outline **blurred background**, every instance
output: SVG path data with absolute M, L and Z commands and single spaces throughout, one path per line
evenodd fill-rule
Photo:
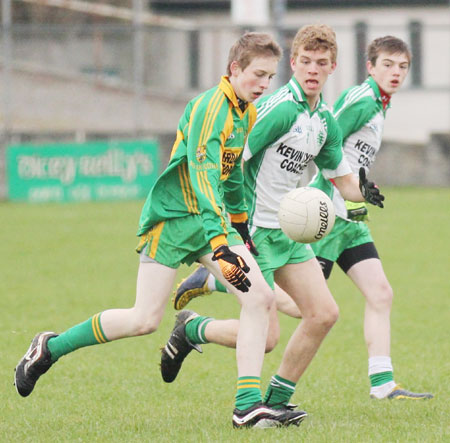
M 198 93 L 215 85 L 224 73 L 229 47 L 244 30 L 270 31 L 284 47 L 285 54 L 272 91 L 290 78 L 289 51 L 292 37 L 301 26 L 311 23 L 326 23 L 335 29 L 338 42 L 338 66 L 324 89 L 324 97 L 331 106 L 342 90 L 366 79 L 365 54 L 368 43 L 374 38 L 389 34 L 404 39 L 410 46 L 413 56 L 411 70 L 403 87 L 394 97 L 386 121 L 383 146 L 372 173 L 379 184 L 450 187 L 450 0 L 341 0 L 233 0 L 229 1 L 121 0 L 88 1 L 82 0 L 2 0 L 1 21 L 0 199 L 32 201 L 119 199 L 144 197 L 156 176 L 166 165 L 175 136 L 176 126 L 187 102 Z

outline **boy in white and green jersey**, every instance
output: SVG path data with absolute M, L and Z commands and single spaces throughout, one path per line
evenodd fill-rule
M 323 190 L 332 196 L 337 216 L 335 226 L 329 235 L 312 246 L 321 265 L 326 279 L 330 274 L 335 261 L 360 290 L 366 299 L 364 326 L 364 333 L 369 355 L 368 369 L 371 386 L 370 393 L 371 398 L 410 399 L 432 398 L 432 394 L 411 392 L 401 388 L 395 382 L 393 376 L 393 368 L 390 356 L 390 315 L 393 293 L 384 271 L 368 227 L 364 221 L 367 216 L 367 208 L 363 205 L 354 205 L 346 201 L 332 182 L 319 172 L 311 184 Z M 400 39 L 391 36 L 387 36 L 373 40 L 368 49 L 367 69 L 370 75 L 363 84 L 345 90 L 334 105 L 334 114 L 342 130 L 344 141 L 344 152 L 355 175 L 362 166 L 368 172 L 376 157 L 381 145 L 384 121 L 391 97 L 401 86 L 409 70 L 411 55 L 407 45 Z
M 286 291 L 302 312 L 303 318 L 287 345 L 280 367 L 272 379 L 265 396 L 265 403 L 274 408 L 285 409 L 295 389 L 296 384 L 310 363 L 321 343 L 337 319 L 338 308 L 327 286 L 320 267 L 310 246 L 297 243 L 289 239 L 280 229 L 277 214 L 282 196 L 297 187 L 304 169 L 313 160 L 326 178 L 333 179 L 343 195 L 348 199 L 357 202 L 367 201 L 382 206 L 383 197 L 375 186 L 364 180 L 360 183 L 352 173 L 342 151 L 342 136 L 336 120 L 322 99 L 321 92 L 328 77 L 335 69 L 337 49 L 334 30 L 325 25 L 309 25 L 299 30 L 292 44 L 291 61 L 293 76 L 289 83 L 262 100 L 258 105 L 258 116 L 244 150 L 244 171 L 246 199 L 249 206 L 249 221 L 253 241 L 259 254 L 255 257 L 267 282 L 274 288 L 276 283 Z M 273 305 L 268 346 L 270 350 L 278 339 L 279 332 L 276 313 Z M 235 337 L 229 329 L 230 336 L 223 344 L 234 345 Z M 209 340 L 207 328 L 204 337 Z
M 245 223 L 247 216 L 244 197 L 241 161 L 244 144 L 256 118 L 256 110 L 252 102 L 261 96 L 275 74 L 282 50 L 269 34 L 261 33 L 245 33 L 230 50 L 226 74 L 217 86 L 195 98 L 188 105 L 179 123 L 176 139 L 168 166 L 153 187 L 142 210 L 138 228 L 140 261 L 137 281 L 136 302 L 133 308 L 106 310 L 58 335 L 50 332 L 40 333 L 34 338 L 28 351 L 16 367 L 15 383 L 18 393 L 25 397 L 31 393 L 39 377 L 49 369 L 60 357 L 83 347 L 154 332 L 161 321 L 180 264 L 199 260 L 236 295 L 242 307 L 242 311 L 237 348 L 238 386 L 233 422 L 236 427 L 269 427 L 296 424 L 304 417 L 302 412 L 288 410 L 279 412 L 263 404 L 259 383 L 269 322 L 269 306 L 273 304 L 274 294 L 233 225 Z M 189 330 L 201 330 L 207 324 L 214 325 L 215 321 L 185 314 L 177 319 L 172 340 L 163 350 L 161 368 L 164 380 L 169 382 L 174 379 L 185 356 L 193 349 L 201 350 L 199 346 L 188 339 Z M 247 242 L 252 243 L 247 231 L 241 232 Z M 230 223 L 224 211 L 232 214 Z

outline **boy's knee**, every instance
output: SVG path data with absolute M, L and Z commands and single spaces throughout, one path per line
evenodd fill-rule
M 339 309 L 336 303 L 334 306 L 330 307 L 325 320 L 325 325 L 331 329 L 331 328 L 337 321 L 339 317 Z
M 319 311 L 321 312 L 316 312 L 308 318 L 304 317 L 304 321 L 308 321 L 314 324 L 321 329 L 330 330 L 337 321 L 339 317 L 339 307 L 335 303 L 323 308 Z
M 155 332 L 158 328 L 160 321 L 156 318 L 152 316 L 142 316 L 139 312 L 135 313 L 133 321 L 135 334 L 136 336 L 147 335 Z
M 149 322 L 144 322 L 139 324 L 138 324 L 136 328 L 136 334 L 137 336 L 150 334 L 156 331 L 158 327 L 158 326 L 153 323 Z
M 243 296 L 241 300 L 243 305 L 247 305 L 249 308 L 256 309 L 261 309 L 267 311 L 269 311 L 272 305 L 275 301 L 275 296 L 273 291 L 268 286 L 267 289 L 263 289 L 259 290 L 256 289 Z
M 385 283 L 376 288 L 372 288 L 366 297 L 371 304 L 375 306 L 380 308 L 387 307 L 391 307 L 393 299 L 393 291 L 389 283 Z

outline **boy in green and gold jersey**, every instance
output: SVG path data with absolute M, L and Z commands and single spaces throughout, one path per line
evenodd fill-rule
M 61 357 L 82 347 L 154 332 L 160 323 L 176 277 L 176 272 L 181 263 L 189 264 L 199 260 L 237 297 L 242 307 L 237 349 L 238 385 L 244 387 L 237 396 L 235 416 L 239 417 L 238 426 L 267 427 L 294 424 L 301 418 L 301 413 L 290 411 L 276 411 L 262 404 L 259 381 L 264 355 L 269 319 L 269 307 L 274 303 L 273 291 L 265 281 L 258 266 L 233 225 L 241 226 L 247 219 L 241 163 L 244 144 L 256 118 L 256 111 L 252 102 L 263 94 L 275 73 L 282 50 L 269 34 L 261 33 L 246 33 L 231 48 L 228 61 L 227 72 L 218 85 L 190 101 L 178 125 L 177 135 L 168 166 L 151 189 L 141 213 L 138 232 L 140 240 L 137 250 L 140 255 L 135 306 L 131 308 L 106 310 L 58 335 L 51 332 L 38 333 L 27 352 L 16 367 L 15 383 L 18 393 L 25 397 L 31 393 L 39 377 L 44 373 Z M 179 318 L 174 331 L 180 336 L 164 354 L 170 368 L 176 367 L 191 350 L 201 348 L 184 339 L 186 318 Z M 252 243 L 247 231 L 245 241 Z M 169 382 L 173 373 L 165 378 Z M 226 214 L 231 213 L 231 223 Z M 196 322 L 191 317 L 190 325 Z

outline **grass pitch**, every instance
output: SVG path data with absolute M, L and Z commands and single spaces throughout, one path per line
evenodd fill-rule
M 13 368 L 24 353 L 36 332 L 46 330 L 62 331 L 103 310 L 114 307 L 128 307 L 133 304 L 138 259 L 133 250 L 137 242 L 134 236 L 142 202 L 55 205 L 0 204 L 1 233 L 0 286 L 1 337 L 0 350 L 0 441 L 11 442 L 85 441 L 106 442 L 277 442 L 398 442 L 437 442 L 450 440 L 449 383 L 450 370 L 449 361 L 450 286 L 448 281 L 450 237 L 448 222 L 450 214 L 450 189 L 389 188 L 385 190 L 387 201 L 385 210 L 372 209 L 370 225 L 387 274 L 395 293 L 392 317 L 392 355 L 396 380 L 408 389 L 432 391 L 436 397 L 432 401 L 402 402 L 376 401 L 368 399 L 367 354 L 362 333 L 364 301 L 352 283 L 336 267 L 330 280 L 330 287 L 340 307 L 340 318 L 299 384 L 293 400 L 310 414 L 300 428 L 234 431 L 231 426 L 236 374 L 234 351 L 211 345 L 204 346 L 204 355 L 192 352 L 174 384 L 164 384 L 159 373 L 159 347 L 164 344 L 172 327 L 175 311 L 169 306 L 160 328 L 155 334 L 82 349 L 61 359 L 39 382 L 30 398 L 20 398 L 13 385 Z M 231 296 L 217 294 L 191 302 L 190 308 L 219 319 L 238 315 L 238 306 Z M 262 378 L 264 388 L 277 368 L 285 345 L 296 321 L 281 315 L 282 331 L 280 343 L 266 358 Z M 179 280 L 191 270 L 183 266 L 179 272 Z

